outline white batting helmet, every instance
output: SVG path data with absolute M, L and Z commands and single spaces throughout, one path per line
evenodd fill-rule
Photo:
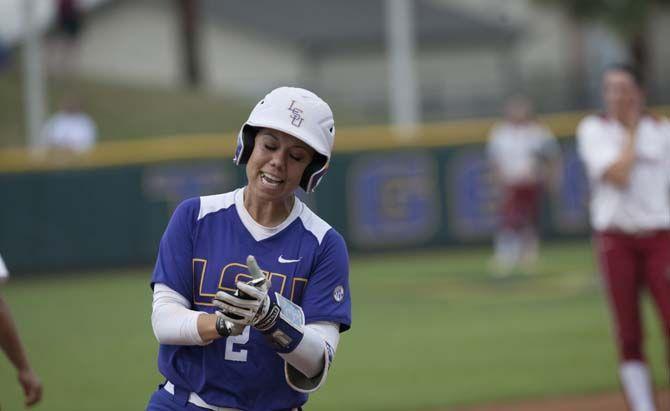
M 235 164 L 246 164 L 253 150 L 255 137 L 260 128 L 270 128 L 282 131 L 299 139 L 313 148 L 316 152 L 312 161 L 306 168 L 301 179 L 300 186 L 307 192 L 313 192 L 327 170 L 334 141 L 335 132 L 333 115 L 329 105 L 315 94 L 305 89 L 290 87 L 281 87 L 271 91 L 254 107 L 248 119 L 243 125 L 238 135 L 237 142 L 237 147 L 234 159 Z

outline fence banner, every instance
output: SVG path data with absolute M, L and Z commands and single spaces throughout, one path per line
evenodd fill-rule
M 0 251 L 13 271 L 42 271 L 93 267 L 153 264 L 158 243 L 172 211 L 180 201 L 190 197 L 224 192 L 245 184 L 244 167 L 235 167 L 230 160 L 207 157 L 94 167 L 50 169 L 0 173 L 0 181 L 4 201 L 0 202 Z M 488 243 L 496 226 L 498 194 L 485 157 L 483 143 L 466 143 L 458 145 L 383 149 L 339 152 L 334 157 L 330 169 L 316 193 L 299 196 L 322 217 L 344 235 L 352 252 L 361 252 Z M 587 236 L 587 188 L 582 167 L 576 155 L 573 139 L 563 139 L 563 177 L 558 191 L 544 194 L 541 232 L 545 238 Z

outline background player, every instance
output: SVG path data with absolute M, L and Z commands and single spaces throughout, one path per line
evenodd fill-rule
M 670 284 L 667 276 L 670 269 L 670 206 L 668 196 L 670 185 L 670 122 L 655 117 L 644 112 L 644 97 L 640 77 L 633 68 L 623 65 L 615 65 L 604 71 L 603 90 L 606 113 L 600 116 L 592 115 L 582 120 L 577 131 L 579 153 L 585 164 L 591 186 L 591 224 L 594 231 L 594 243 L 612 311 L 620 360 L 620 379 L 630 406 L 635 411 L 655 410 L 648 368 L 645 363 L 639 301 L 642 284 L 649 289 L 660 314 L 666 339 L 670 334 Z
M 42 392 L 42 385 L 40 380 L 30 365 L 27 355 L 19 337 L 18 331 L 15 325 L 8 305 L 0 294 L 0 347 L 4 352 L 15 367 L 18 373 L 18 380 L 23 390 L 25 397 L 25 406 L 31 406 L 37 403 L 41 400 Z M 5 264 L 0 255 L 0 284 L 8 279 L 9 274 Z
M 308 395 L 323 384 L 339 341 L 339 333 L 351 327 L 351 306 L 348 279 L 348 256 L 343 237 L 296 198 L 294 191 L 300 187 L 309 192 L 314 190 L 327 170 L 335 135 L 333 116 L 330 107 L 316 95 L 304 89 L 284 87 L 273 90 L 256 105 L 239 134 L 235 163 L 246 164 L 247 186 L 228 193 L 189 199 L 177 207 L 162 239 L 152 281 L 154 296 L 152 318 L 154 332 L 160 344 L 158 366 L 167 381 L 152 395 L 148 410 L 178 410 L 222 407 L 240 410 L 296 410 L 307 401 Z M 268 287 L 243 284 L 261 273 L 255 262 L 264 270 Z M 239 289 L 245 292 L 247 300 L 221 292 L 232 293 Z
M 500 219 L 494 242 L 494 274 L 504 277 L 520 267 L 531 273 L 538 256 L 538 239 L 537 228 L 543 184 L 546 182 L 555 187 L 559 176 L 559 159 L 560 149 L 553 135 L 549 129 L 535 121 L 530 101 L 522 96 L 514 96 L 505 103 L 505 120 L 495 125 L 490 133 L 487 151 L 495 184 L 499 187 L 501 201 L 499 205 Z
M 93 119 L 82 108 L 81 100 L 75 94 L 71 94 L 64 97 L 60 105 L 59 110 L 50 117 L 45 124 L 42 131 L 43 142 L 50 152 L 50 156 L 55 156 L 66 159 L 70 156 L 83 154 L 93 149 L 97 139 L 97 127 Z

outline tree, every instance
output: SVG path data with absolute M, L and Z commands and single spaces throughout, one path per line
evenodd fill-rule
M 185 84 L 192 88 L 199 86 L 201 81 L 201 74 L 199 52 L 200 9 L 199 0 L 177 0 L 177 10 L 178 12 L 180 49 L 182 64 L 182 74 Z
M 657 5 L 670 5 L 670 0 L 534 0 L 537 4 L 554 5 L 564 9 L 570 16 L 578 21 L 600 21 L 604 23 L 620 36 L 627 45 L 632 63 L 636 65 L 642 75 L 648 74 L 649 64 L 649 57 L 646 36 L 651 13 Z

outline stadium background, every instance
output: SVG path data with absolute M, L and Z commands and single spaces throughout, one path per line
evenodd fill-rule
M 536 57 L 522 56 L 505 67 L 524 76 L 500 75 L 480 88 L 495 90 L 487 95 L 475 86 L 463 67 L 444 67 L 446 97 L 429 90 L 421 98 L 422 122 L 411 139 L 398 138 L 385 104 L 389 92 L 368 88 L 371 99 L 364 99 L 341 74 L 357 68 L 347 62 L 319 59 L 321 66 L 343 64 L 337 72 L 322 71 L 309 78 L 336 78 L 321 83 L 338 116 L 336 150 L 325 188 L 304 199 L 346 237 L 353 256 L 351 276 L 354 299 L 354 329 L 346 334 L 327 386 L 311 398 L 308 410 L 459 410 L 477 404 L 501 404 L 539 401 L 538 409 L 550 409 L 542 399 L 604 396 L 621 407 L 607 313 L 589 244 L 586 205 L 588 191 L 574 149 L 574 130 L 579 118 L 598 106 L 595 84 L 587 79 L 610 59 L 626 55 L 625 44 L 600 23 L 588 23 L 587 43 L 603 35 L 606 53 L 590 63 L 583 90 L 567 88 L 571 77 L 560 73 L 536 75 L 524 63 Z M 250 109 L 256 91 L 272 83 L 298 82 L 285 72 L 246 88 L 226 88 L 229 83 L 253 84 L 236 71 L 217 83 L 210 78 L 194 88 L 169 73 L 152 84 L 137 62 L 113 78 L 93 63 L 104 58 L 92 52 L 113 20 L 133 28 L 140 24 L 127 16 L 149 11 L 168 16 L 174 10 L 157 2 L 88 2 L 88 27 L 83 40 L 79 74 L 49 77 L 47 93 L 50 108 L 74 89 L 100 127 L 100 143 L 87 155 L 67 160 L 36 159 L 21 145 L 24 140 L 19 35 L 8 51 L 15 54 L 0 75 L 1 118 L 0 183 L 4 201 L 0 203 L 0 250 L 12 272 L 12 281 L 3 287 L 33 362 L 45 385 L 45 399 L 37 410 L 140 409 L 160 379 L 155 366 L 156 343 L 151 332 L 149 278 L 158 240 L 173 208 L 184 198 L 230 190 L 243 182 L 243 171 L 232 165 L 235 131 Z M 482 147 L 504 96 L 512 91 L 524 91 L 535 98 L 543 121 L 560 137 L 565 170 L 560 191 L 545 202 L 542 230 L 544 243 L 537 275 L 495 281 L 490 275 L 490 239 L 495 223 L 495 195 Z M 538 28 L 528 18 L 539 15 L 548 22 L 556 11 L 525 1 L 502 7 L 492 20 L 476 7 L 448 2 L 414 2 L 474 16 L 470 30 L 485 28 L 506 39 L 506 51 L 517 52 Z M 645 307 L 651 363 L 658 387 L 667 386 L 660 333 L 649 306 Z M 20 407 L 21 395 L 8 362 L 0 358 L 0 406 L 11 411 Z M 651 100 L 659 114 L 670 112 L 666 83 L 653 76 Z M 657 9 L 650 37 L 661 36 L 668 13 Z M 651 73 L 669 64 L 658 50 Z M 498 47 L 490 35 L 471 47 Z M 437 68 L 424 68 L 420 74 L 431 79 Z M 108 54 L 120 54 L 111 38 Z M 456 78 L 466 85 L 450 91 Z M 444 32 L 437 45 L 452 41 Z M 518 17 L 519 10 L 530 10 L 527 17 Z M 449 49 L 438 56 L 449 61 Z M 469 65 L 486 58 L 472 56 Z M 419 87 L 430 88 L 435 78 Z

